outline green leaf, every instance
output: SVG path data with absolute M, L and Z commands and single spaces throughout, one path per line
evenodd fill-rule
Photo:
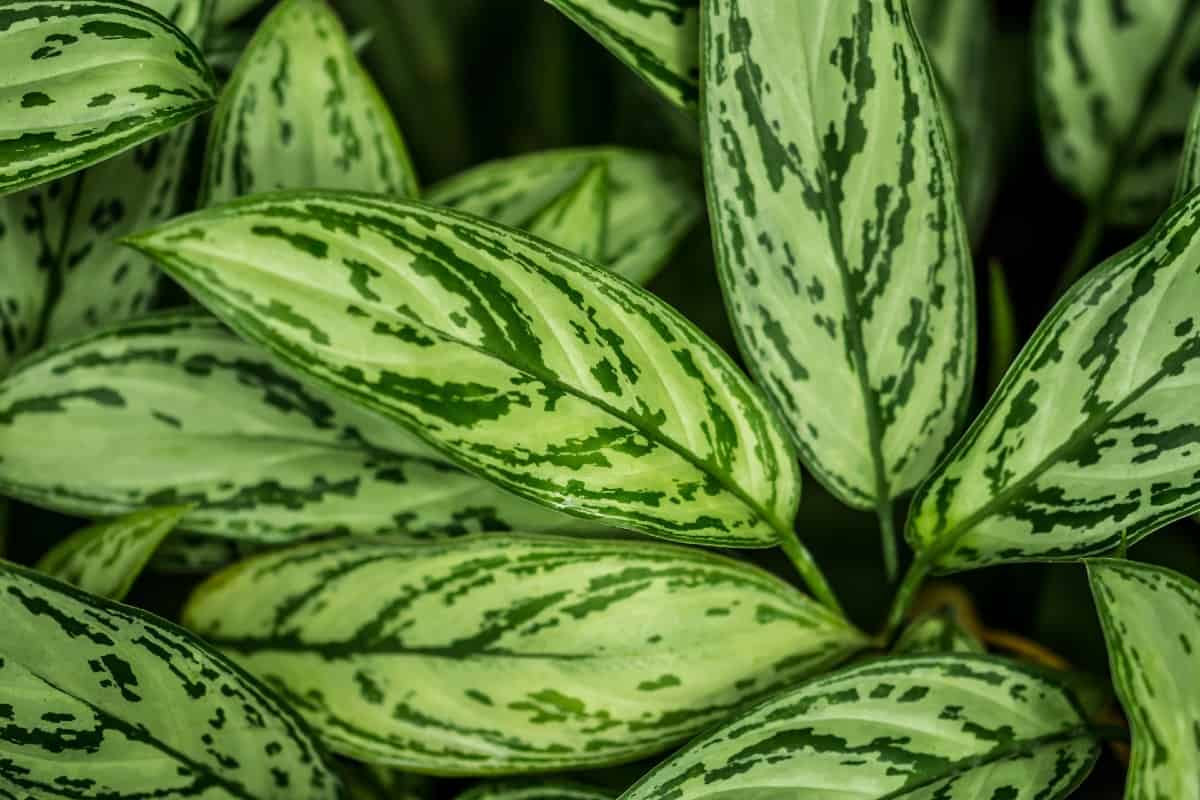
M 737 717 L 669 759 L 622 796 L 622 800 L 702 800 L 706 798 L 786 798 L 790 800 L 826 800 L 835 795 L 862 800 L 936 798 L 940 800 L 1055 800 L 1066 796 L 1089 772 L 1099 749 L 1076 705 L 1059 686 L 1016 664 L 980 656 L 946 655 L 880 660 L 849 668 L 788 691 Z
M 321 762 L 316 745 L 295 713 L 248 675 L 187 632 L 144 612 L 87 594 L 30 570 L 0 563 L 0 627 L 8 633 L 0 644 L 0 795 L 16 798 L 96 798 L 201 797 L 214 800 L 317 800 L 341 796 L 336 779 Z
M 212 107 L 216 87 L 196 45 L 176 27 L 141 4 L 119 0 L 81 0 L 70 2 L 46 2 L 42 0 L 8 0 L 0 10 L 0 50 L 5 68 L 0 83 L 0 196 L 70 173 L 113 156 L 177 126 Z
M 1006 371 L 1016 355 L 1019 345 L 1016 318 L 1005 272 L 999 263 L 992 261 L 989 265 L 989 311 L 990 357 L 988 369 L 988 390 L 994 392 L 999 385 Z
M 1182 160 L 1176 181 L 1174 199 L 1178 200 L 1200 186 L 1200 94 L 1192 106 L 1191 115 L 1189 119 L 1183 149 Z
M 547 781 L 538 783 L 492 783 L 482 784 L 458 795 L 456 800 L 610 800 L 613 796 L 598 789 L 572 783 Z
M 915 487 L 952 441 L 965 407 L 974 363 L 974 306 L 970 254 L 959 208 L 952 159 L 943 133 L 933 77 L 903 5 L 875 0 L 824 0 L 801 7 L 778 0 L 709 0 L 703 6 L 705 160 L 716 252 L 725 296 L 747 363 L 785 418 L 806 464 L 835 495 L 854 508 L 879 508 Z
M 278 189 L 301 188 L 349 189 L 398 196 L 415 196 L 419 190 L 404 142 L 389 109 L 371 79 L 356 58 L 344 28 L 324 0 L 282 0 L 263 21 L 239 61 L 214 115 L 202 184 L 202 204 L 221 203 L 243 195 Z
M 109 521 L 92 525 L 68 537 L 44 555 L 36 565 L 37 569 L 92 594 L 116 600 L 124 598 L 160 544 L 192 507 L 186 504 L 148 509 Z
M 216 0 L 214 11 L 214 24 L 221 27 L 226 26 L 244 16 L 251 10 L 261 4 L 263 0 Z
M 1105 218 L 1125 225 L 1151 221 L 1169 201 L 1178 170 L 1179 148 L 1197 86 L 1193 63 L 1200 54 L 1200 6 L 1190 0 L 1168 0 L 1152 3 L 1092 3 L 1075 0 L 1040 0 L 1034 30 L 1037 98 L 1048 160 L 1055 174 Z
M 929 612 L 912 621 L 894 644 L 892 652 L 898 655 L 916 655 L 950 653 L 985 653 L 985 646 L 961 625 L 953 609 L 946 608 L 940 611 Z
M 1096 605 L 1103 627 L 1116 688 L 1132 729 L 1132 756 L 1124 796 L 1130 800 L 1195 796 L 1200 768 L 1196 732 L 1200 727 L 1200 672 L 1195 648 L 1200 642 L 1200 584 L 1166 568 L 1113 559 L 1089 560 L 1088 572 Z
M 1193 299 L 1200 290 L 1195 264 L 1200 255 L 1200 191 L 1175 205 L 1145 237 L 1095 269 L 1067 293 L 1039 326 L 976 421 L 914 498 L 907 535 L 923 560 L 941 570 L 955 570 L 1002 562 L 1075 559 L 1136 541 L 1169 522 L 1200 508 L 1195 449 L 1200 437 L 1190 402 L 1200 377 L 1200 317 Z
M 696 106 L 699 89 L 699 0 L 547 0 L 581 27 L 674 105 L 687 108 Z
M 491 534 L 428 546 L 377 539 L 337 540 L 259 556 L 218 574 L 197 589 L 184 610 L 185 623 L 280 691 L 302 712 L 332 750 L 361 759 L 428 774 L 513 774 L 612 764 L 659 751 L 719 719 L 741 703 L 777 690 L 798 678 L 822 671 L 864 646 L 863 638 L 843 621 L 777 578 L 740 562 L 670 545 Z
M 584 174 L 573 187 L 556 198 L 524 226 L 530 232 L 590 261 L 600 262 L 605 256 L 608 219 L 608 185 L 607 168 L 604 162 L 596 162 Z
M 693 180 L 685 163 L 674 158 L 633 150 L 613 148 L 584 148 L 546 151 L 483 164 L 435 185 L 426 194 L 427 201 L 482 216 L 507 226 L 531 229 L 547 209 L 556 207 L 599 178 L 594 169 L 603 164 L 606 178 L 607 200 L 606 245 L 600 257 L 590 259 L 637 283 L 645 284 L 662 268 L 673 250 L 701 217 L 703 204 L 697 180 Z M 551 239 L 570 250 L 577 245 L 577 235 L 565 240 Z
M 433 781 L 427 777 L 408 774 L 390 768 L 373 765 L 343 761 L 338 763 L 338 772 L 345 787 L 348 800 L 430 800 L 433 796 Z
M 252 541 L 287 542 L 314 535 L 404 533 L 417 539 L 494 530 L 578 530 L 588 524 L 523 500 L 459 469 L 395 424 L 327 392 L 314 390 L 279 368 L 264 351 L 229 334 L 216 319 L 192 312 L 171 312 L 122 323 L 84 339 L 37 353 L 0 385 L 0 490 L 37 505 L 86 516 L 107 516 L 167 503 L 195 503 L 182 522 L 188 530 Z
M 255 198 L 178 219 L 133 241 L 136 247 L 160 261 L 190 292 L 246 337 L 267 347 L 291 366 L 387 418 L 404 424 L 466 467 L 523 496 L 570 513 L 680 541 L 732 547 L 768 547 L 790 533 L 798 501 L 799 473 L 786 437 L 752 385 L 713 343 L 664 302 L 611 274 L 529 235 L 446 210 L 347 193 L 301 192 Z
M 165 540 L 155 552 L 147 567 L 149 571 L 165 574 L 188 575 L 205 575 L 229 565 L 254 552 L 255 547 L 238 541 L 197 533 L 179 532 Z

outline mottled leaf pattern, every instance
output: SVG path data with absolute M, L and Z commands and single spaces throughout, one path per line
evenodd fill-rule
M 321 762 L 316 746 L 297 716 L 259 683 L 185 631 L 139 610 L 84 594 L 70 586 L 14 565 L 0 563 L 0 627 L 6 632 L 0 645 L 0 796 L 22 800 L 180 798 L 207 800 L 332 800 L 340 796 L 336 779 Z
M 228 333 L 215 319 L 195 313 L 177 312 L 147 316 L 38 354 L 0 384 L 0 490 L 35 504 L 87 516 L 111 515 L 167 503 L 195 503 L 183 521 L 185 529 L 250 541 L 281 542 L 326 533 L 370 534 L 401 533 L 418 538 L 497 530 L 572 531 L 588 524 L 523 500 L 455 467 L 396 424 L 323 391 L 314 390 L 279 368 L 266 353 Z
M 600 263 L 605 256 L 608 220 L 608 187 L 607 168 L 604 162 L 598 162 L 589 168 L 572 188 L 560 195 L 534 217 L 524 228 L 531 233 L 556 244 L 590 261 Z
M 134 582 L 163 540 L 192 507 L 181 505 L 149 509 L 90 526 L 68 537 L 45 554 L 36 565 L 37 569 L 92 594 L 116 600 L 124 599 Z
M 210 134 L 202 191 L 204 203 L 219 203 L 247 194 L 279 189 L 298 188 L 347 189 L 398 196 L 415 196 L 419 190 L 403 139 L 387 107 L 369 75 L 357 61 L 343 26 L 325 0 L 283 0 L 266 17 L 250 42 L 221 97 Z
M 1100 559 L 1088 562 L 1089 577 L 1105 635 L 1116 688 L 1132 727 L 1133 743 L 1125 796 L 1126 800 L 1158 800 L 1162 798 L 1188 798 L 1200 796 L 1200 744 L 1197 739 L 1200 723 L 1200 657 L 1194 648 L 1200 647 L 1200 584 L 1166 568 L 1120 560 Z
M 860 508 L 877 506 L 912 489 L 933 466 L 952 439 L 965 402 L 974 360 L 974 314 L 971 262 L 933 78 L 905 7 L 899 0 L 818 0 L 801 7 L 786 0 L 705 0 L 703 31 L 705 159 L 716 251 L 727 303 L 750 367 L 786 419 L 808 467 L 843 501 Z
M 602 164 L 606 181 L 607 211 L 605 247 L 600 257 L 590 259 L 635 282 L 644 284 L 658 272 L 676 246 L 700 219 L 703 204 L 697 179 L 693 179 L 684 163 L 666 156 L 619 148 L 583 148 L 547 151 L 483 164 L 436 185 L 425 194 L 428 201 L 482 216 L 505 225 L 529 229 L 549 209 L 560 205 L 563 198 L 579 194 L 579 186 L 598 179 L 594 170 Z M 570 250 L 577 242 L 551 239 Z
M 1056 175 L 1104 216 L 1118 223 L 1135 224 L 1150 221 L 1167 204 L 1176 178 L 1182 141 L 1198 80 L 1195 63 L 1200 54 L 1200 6 L 1192 0 L 1157 0 L 1153 2 L 1089 2 L 1085 0 L 1039 0 L 1034 37 L 1038 105 L 1048 159 Z
M 775 691 L 800 677 L 826 669 L 864 645 L 861 636 L 840 619 L 778 579 L 742 563 L 695 550 L 643 542 L 605 542 L 503 535 L 473 537 L 444 545 L 407 545 L 380 539 L 337 540 L 257 557 L 216 575 L 198 589 L 184 610 L 184 622 L 280 691 L 304 714 L 331 749 L 354 757 L 430 774 L 509 774 L 608 764 L 656 752 L 714 722 L 740 703 Z
M 614 796 L 601 790 L 570 783 L 546 781 L 534 784 L 516 783 L 504 783 L 482 784 L 459 795 L 457 800 L 609 800 Z
M 739 716 L 674 756 L 621 796 L 623 800 L 698 800 L 713 798 L 904 800 L 1055 800 L 1066 796 L 1087 774 L 1099 751 L 1076 705 L 1059 686 L 1015 664 L 979 656 L 945 655 L 878 660 L 840 671 L 780 695 Z
M 698 44 L 699 32 L 699 0 L 547 0 L 575 22 L 673 104 L 687 108 L 696 106 L 699 88 Z
M 900 655 L 916 655 L 948 653 L 985 653 L 985 646 L 961 625 L 952 609 L 926 613 L 913 620 L 896 641 L 893 647 L 893 653 Z
M 1145 237 L 1092 271 L 1059 302 L 1036 331 L 977 420 L 914 499 L 907 537 L 925 560 L 946 571 L 992 563 L 1041 559 L 1072 559 L 1109 550 L 1124 541 L 1135 542 L 1161 526 L 1200 507 L 1200 478 L 1196 456 L 1200 442 L 1195 401 L 1200 372 L 1200 317 L 1194 299 L 1200 291 L 1200 235 L 1200 191 L 1177 203 Z

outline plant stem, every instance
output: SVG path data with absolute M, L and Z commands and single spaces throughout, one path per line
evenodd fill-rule
M 1104 230 L 1107 213 L 1107 202 L 1099 202 L 1089 206 L 1083 228 L 1054 292 L 1054 300 L 1060 298 L 1070 287 L 1090 266 L 1100 242 Z
M 877 501 L 876 512 L 879 520 L 884 567 L 888 583 L 895 583 L 899 567 L 893 509 L 888 499 L 881 498 Z
M 895 596 L 882 634 L 884 638 L 889 639 L 898 631 L 904 620 L 905 615 L 931 568 L 931 562 L 926 559 L 926 553 L 921 553 L 913 562 L 905 574 Z
M 809 552 L 799 540 L 794 530 L 780 526 L 777 530 L 779 537 L 779 544 L 797 569 L 808 588 L 822 604 L 844 617 L 844 611 L 823 574 Z

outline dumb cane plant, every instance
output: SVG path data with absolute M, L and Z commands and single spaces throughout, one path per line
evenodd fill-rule
M 1049 165 L 1090 209 L 1058 301 L 1006 369 L 1016 337 L 1003 268 L 990 268 L 994 391 L 969 425 L 978 329 L 971 243 L 980 241 L 999 176 L 991 8 L 982 0 L 550 0 L 698 128 L 704 181 L 690 160 L 617 146 L 550 150 L 491 162 L 422 189 L 397 124 L 337 15 L 320 0 L 283 0 L 271 8 L 217 0 L 0 0 L 0 360 L 0 490 L 12 500 L 97 521 L 48 548 L 32 567 L 0 561 L 0 798 L 391 798 L 692 800 L 702 798 L 1061 798 L 1079 787 L 1108 742 L 1128 760 L 1127 798 L 1200 798 L 1200 585 L 1171 570 L 1125 559 L 1127 546 L 1200 508 L 1200 110 L 1188 121 L 1200 48 L 1200 5 L 1187 0 L 1111 3 L 1039 0 L 1034 37 L 1038 106 Z M 1049 659 L 1014 658 L 962 607 L 914 613 L 929 575 L 1026 561 L 1085 562 L 1126 724 L 1097 680 Z M 882 628 L 868 635 L 848 620 L 797 524 L 802 466 L 843 504 L 875 513 L 895 598 Z M 725 305 L 749 376 L 697 326 L 645 287 L 702 217 L 705 204 Z M 205 576 L 171 622 L 122 602 L 144 570 Z M 777 545 L 793 563 L 807 592 L 740 556 Z M 1138 241 L 1093 268 L 1106 226 L 1150 226 Z M 161 268 L 199 305 L 154 311 Z M 650 757 L 636 773 L 594 770 Z M 421 776 L 489 778 L 472 787 Z M 219 82 L 204 53 L 232 66 Z

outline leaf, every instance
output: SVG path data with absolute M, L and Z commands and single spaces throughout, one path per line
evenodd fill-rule
M 245 15 L 251 10 L 261 4 L 262 0 L 216 0 L 214 11 L 214 24 L 221 27 L 227 26 Z
M 1183 149 L 1182 160 L 1176 180 L 1174 200 L 1179 200 L 1196 188 L 1200 187 L 1200 95 L 1192 106 L 1191 116 L 1189 118 Z
M 1200 255 L 1200 193 L 1193 193 L 1172 208 L 1145 237 L 1101 265 L 1070 290 L 1041 323 L 976 421 L 914 498 L 907 535 L 925 563 L 946 571 L 1014 561 L 1075 559 L 1137 541 L 1163 525 L 1200 508 L 1200 486 L 1196 479 L 1195 447 L 1200 438 L 1191 403 L 1200 374 L 1200 317 L 1192 300 L 1200 285 L 1194 266 Z
M 1103 627 L 1116 689 L 1131 724 L 1133 741 L 1125 797 L 1134 800 L 1195 796 L 1200 786 L 1200 758 L 1196 746 L 1196 730 L 1200 723 L 1200 694 L 1195 647 L 1200 638 L 1200 584 L 1176 572 L 1161 567 L 1113 559 L 1089 560 L 1088 572 L 1096 605 Z
M 602 164 L 606 174 L 607 201 L 606 246 L 601 257 L 590 259 L 639 284 L 646 284 L 663 266 L 673 250 L 702 217 L 703 199 L 685 164 L 673 158 L 634 150 L 614 148 L 582 148 L 546 151 L 483 164 L 433 186 L 426 194 L 427 201 L 486 217 L 503 225 L 531 229 L 544 211 L 579 193 L 581 187 L 598 178 L 592 170 Z M 577 242 L 551 239 L 570 250 Z
M 124 598 L 160 544 L 192 507 L 186 504 L 148 509 L 113 520 L 95 524 L 73 534 L 46 553 L 36 565 L 37 569 L 92 594 L 119 601 Z
M 396 196 L 415 196 L 419 190 L 404 142 L 388 108 L 371 79 L 356 59 L 344 28 L 325 0 L 283 0 L 272 10 L 256 31 L 223 93 L 214 116 L 202 183 L 202 205 L 223 202 L 243 195 L 277 189 L 300 188 L 352 189 Z
M 960 214 L 951 155 L 943 133 L 933 77 L 903 5 L 875 0 L 826 0 L 801 8 L 779 0 L 706 0 L 703 29 L 705 162 L 718 266 L 728 308 L 750 369 L 783 415 L 805 463 L 836 496 L 853 507 L 884 509 L 890 500 L 911 490 L 931 469 L 952 440 L 965 407 L 974 361 L 974 309 L 970 254 Z
M 216 87 L 197 47 L 175 27 L 140 4 L 118 0 L 81 0 L 70 2 L 46 2 L 42 0 L 7 0 L 0 12 L 0 53 L 6 54 L 0 88 L 0 196 L 76 171 L 108 158 L 175 127 L 212 107 Z
M 858 799 L 1049 800 L 1065 797 L 1087 774 L 1100 750 L 1078 708 L 1059 686 L 1014 663 L 979 656 L 943 655 L 871 661 L 806 683 L 732 719 L 669 759 L 623 795 L 621 800 L 651 800 L 749 797 L 825 800 L 834 793 Z
M 989 265 L 989 306 L 990 358 L 988 372 L 988 390 L 994 392 L 1001 382 L 1006 371 L 1016 355 L 1019 346 L 1016 318 L 1006 276 L 1003 267 L 993 260 Z
M 949 653 L 985 653 L 985 646 L 960 624 L 955 613 L 951 608 L 940 611 L 929 612 L 912 621 L 902 633 L 894 645 L 892 652 L 898 655 L 917 655 Z
M 205 575 L 231 564 L 256 551 L 253 545 L 240 545 L 239 541 L 202 534 L 196 534 L 184 531 L 168 538 L 159 546 L 146 568 L 155 573 L 182 575 Z
M 612 795 L 593 788 L 573 783 L 545 781 L 538 783 L 489 783 L 479 785 L 457 796 L 457 800 L 610 800 Z
M 408 545 L 384 539 L 337 540 L 260 556 L 217 574 L 195 591 L 183 613 L 185 623 L 284 694 L 337 753 L 424 774 L 453 775 L 515 774 L 610 764 L 657 752 L 714 722 L 742 702 L 768 694 L 803 676 L 822 671 L 862 647 L 864 639 L 846 623 L 775 577 L 739 562 L 691 549 L 650 543 L 494 535 L 472 537 L 441 545 Z
M 279 368 L 266 353 L 228 333 L 215 319 L 192 312 L 171 312 L 122 323 L 84 339 L 38 353 L 0 385 L 0 490 L 37 505 L 86 516 L 114 515 L 161 504 L 193 503 L 182 524 L 187 530 L 259 542 L 290 542 L 313 535 L 402 533 L 418 539 L 500 529 L 575 531 L 588 524 L 522 500 L 456 468 L 398 425 L 323 391 L 314 390 Z
M 430 800 L 433 796 L 431 779 L 421 776 L 412 775 L 388 768 L 372 765 L 341 761 L 338 771 L 346 790 L 348 800 Z
M 415 431 L 465 467 L 519 494 L 572 514 L 681 541 L 731 547 L 768 547 L 792 530 L 800 478 L 787 440 L 754 388 L 718 348 L 664 302 L 611 274 L 525 234 L 441 209 L 344 193 L 300 192 L 256 198 L 184 217 L 132 240 L 226 322 L 314 380 Z
M 0 646 L 0 703 L 5 723 L 0 729 L 0 792 L 9 797 L 80 798 L 201 797 L 214 800 L 279 800 L 339 798 L 337 779 L 322 765 L 317 748 L 298 717 L 260 684 L 186 631 L 141 611 L 90 595 L 30 570 L 0 563 L 0 626 L 8 633 Z
M 699 88 L 699 0 L 547 0 L 556 8 L 577 24 L 672 103 L 680 107 L 689 108 L 696 106 Z
M 606 164 L 597 161 L 584 174 L 573 187 L 556 198 L 525 225 L 528 231 L 590 261 L 599 262 L 605 255 L 608 220 L 608 181 Z
M 1153 3 L 1081 3 L 1076 0 L 1040 0 L 1034 31 L 1037 99 L 1048 162 L 1056 175 L 1102 215 L 1113 222 L 1136 225 L 1153 219 L 1168 202 L 1178 169 L 1179 149 L 1198 82 L 1192 62 L 1200 55 L 1200 14 L 1191 0 L 1169 0 Z

